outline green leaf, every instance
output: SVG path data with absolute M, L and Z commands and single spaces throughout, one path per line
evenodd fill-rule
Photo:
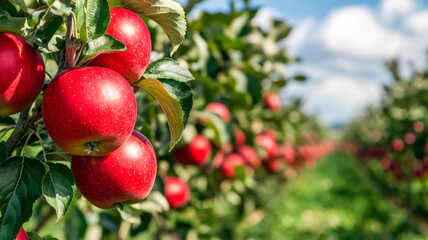
M 32 205 L 41 196 L 41 181 L 45 173 L 45 167 L 43 163 L 36 159 L 21 157 L 14 157 L 0 165 L 0 208 L 1 212 L 0 225 L 0 240 L 14 239 L 23 223 L 29 220 L 29 219 L 32 214 Z
M 121 0 L 122 5 L 126 8 L 131 10 L 137 13 L 145 16 L 156 22 L 160 25 L 167 35 L 170 40 L 172 46 L 171 51 L 171 55 L 177 50 L 182 43 L 185 37 L 186 32 L 187 24 L 184 11 L 180 4 L 172 0 Z
M 171 96 L 180 101 L 180 103 L 183 113 L 183 119 L 184 127 L 186 126 L 191 110 L 193 106 L 193 92 L 190 86 L 185 83 L 176 81 L 175 80 L 165 79 L 166 80 L 161 80 L 161 82 L 164 87 Z
M 36 44 L 45 48 L 48 48 L 48 45 L 54 35 L 62 24 L 63 22 L 63 17 L 52 14 L 51 13 L 47 13 L 47 15 L 43 17 L 41 21 L 39 22 L 38 27 L 34 34 L 34 41 Z
M 0 9 L 2 9 L 9 13 L 10 15 L 10 16 L 14 17 L 18 17 L 18 13 L 16 7 L 7 0 L 0 0 Z
M 59 52 L 63 47 L 65 43 L 65 35 L 54 35 L 51 39 L 46 45 L 47 46 L 39 46 L 38 50 L 45 53 L 50 53 Z
M 87 62 L 87 61 L 91 60 L 97 56 L 102 53 L 109 53 L 117 51 L 122 51 L 127 50 L 126 46 L 121 42 L 113 37 L 114 36 L 109 35 L 105 35 L 100 37 L 93 40 L 88 41 L 84 48 L 82 52 L 82 58 L 81 63 Z
M 26 5 L 25 0 L 13 0 L 13 2 L 15 2 L 19 7 L 21 9 L 25 12 L 28 12 L 27 6 Z
M 202 111 L 204 112 L 199 112 L 199 118 L 204 119 L 205 125 L 209 128 L 213 129 L 215 133 L 215 135 L 213 139 L 212 139 L 214 144 L 219 147 L 223 146 L 225 143 L 229 142 L 230 138 L 230 130 L 229 132 L 226 124 L 222 118 L 218 115 L 214 113 L 207 111 Z
M 142 134 L 151 142 L 154 142 L 155 138 L 154 140 L 152 133 L 152 129 L 149 123 L 145 122 L 146 123 L 143 123 L 140 130 L 138 131 Z
M 0 31 L 4 31 L 16 33 L 21 35 L 25 34 L 24 33 L 23 29 L 25 25 L 26 19 L 25 17 L 13 17 L 7 12 L 1 11 L 0 9 Z
M 31 232 L 27 232 L 27 237 L 28 235 L 29 240 L 57 240 L 56 238 L 50 237 L 40 237 L 37 233 Z
M 110 12 L 108 4 L 106 0 L 76 0 L 76 6 L 75 10 L 76 20 L 76 26 L 78 30 L 79 36 L 83 43 L 85 43 L 88 41 L 96 39 L 104 35 L 107 30 L 109 24 L 110 18 Z
M 294 80 L 299 81 L 306 81 L 306 76 L 302 75 L 296 75 L 295 77 L 294 75 Z
M 143 76 L 145 78 L 169 79 L 171 79 L 182 82 L 186 82 L 194 79 L 194 78 L 188 69 L 183 67 L 176 61 L 170 58 L 162 58 L 158 60 L 151 63 L 147 68 Z
M 47 1 L 46 1 L 49 8 L 52 13 L 59 16 L 65 16 L 71 14 L 72 8 L 68 6 L 64 3 L 59 0 L 49 0 Z
M 171 150 L 181 138 L 182 134 L 193 104 L 193 93 L 190 87 L 185 83 L 172 80 L 165 80 L 161 81 L 153 78 L 148 78 L 140 81 L 135 85 L 144 89 L 152 95 L 158 102 L 162 108 L 167 118 L 171 135 L 170 150 Z
M 107 0 L 87 0 L 86 11 L 86 25 L 88 40 L 92 40 L 102 36 L 107 30 L 109 24 L 110 18 L 110 12 Z
M 7 160 L 7 150 L 5 142 L 0 142 L 0 164 L 1 164 Z
M 65 214 L 69 208 L 73 198 L 74 192 L 72 187 L 74 184 L 74 178 L 72 173 L 70 169 L 66 165 L 53 163 L 48 162 L 49 170 L 43 178 L 42 185 L 42 190 L 47 202 L 53 207 L 55 208 L 57 215 L 57 221 L 59 221 Z
M 132 205 L 131 207 L 137 210 L 141 210 L 147 212 L 153 213 L 166 212 L 170 209 L 169 204 L 167 200 L 163 194 L 157 191 L 152 191 L 148 197 L 147 198 L 147 199 L 139 203 Z
M 65 219 L 65 227 L 64 232 L 67 240 L 76 240 L 83 239 L 83 237 L 88 227 L 88 224 L 84 215 L 81 210 L 77 207 L 76 206 L 69 210 L 66 218 Z

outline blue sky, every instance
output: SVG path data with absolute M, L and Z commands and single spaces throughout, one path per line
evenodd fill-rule
M 358 115 L 363 113 L 367 106 L 372 106 L 378 104 L 382 97 L 382 85 L 392 83 L 392 79 L 385 66 L 386 60 L 399 59 L 403 75 L 408 75 L 413 71 L 410 62 L 417 69 L 421 69 L 427 66 L 428 34 L 428 0 L 300 0 L 253 0 L 252 5 L 261 7 L 255 21 L 257 25 L 266 26 L 272 16 L 282 19 L 293 26 L 293 31 L 283 44 L 292 55 L 302 58 L 303 62 L 286 68 L 290 76 L 297 73 L 303 73 L 309 78 L 306 83 L 290 82 L 281 92 L 281 98 L 286 102 L 297 97 L 302 98 L 304 103 L 304 110 L 308 113 L 317 115 L 322 122 L 328 126 L 348 123 Z M 193 15 L 201 10 L 211 12 L 228 10 L 230 0 L 206 0 L 195 8 Z
M 377 1 L 373 0 L 300 0 L 302 1 L 294 0 L 254 0 L 250 3 L 254 6 L 260 6 L 269 7 L 276 10 L 281 12 L 287 18 L 296 19 L 308 16 L 318 17 L 321 18 L 327 15 L 331 9 L 352 4 L 362 4 L 374 6 L 378 5 Z M 207 0 L 197 6 L 195 10 L 214 11 L 224 11 L 228 9 L 230 0 Z M 181 0 L 178 2 L 187 2 L 187 0 Z

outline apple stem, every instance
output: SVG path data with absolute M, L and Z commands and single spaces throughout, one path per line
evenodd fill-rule
M 85 153 L 86 151 L 88 155 L 89 154 L 95 151 L 101 151 L 96 147 L 97 143 L 98 142 L 89 142 L 85 144 L 89 147 L 86 150 L 85 148 Z
M 119 203 L 115 203 L 114 206 L 118 207 L 120 211 L 123 211 L 124 207 L 126 203 L 127 202 L 117 202 Z
M 66 29 L 67 27 L 66 34 L 66 40 L 65 38 L 66 43 L 65 54 L 65 58 L 64 69 L 74 67 L 75 63 L 76 53 L 78 49 L 79 49 L 81 45 L 80 43 L 76 38 L 75 20 L 73 14 L 71 14 L 67 16 L 66 21 Z

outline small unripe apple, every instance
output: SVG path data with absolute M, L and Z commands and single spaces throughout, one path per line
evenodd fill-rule
M 235 139 L 236 145 L 242 145 L 246 143 L 246 135 L 241 130 L 237 130 L 236 132 L 235 130 Z
M 248 165 L 254 167 L 252 168 L 256 168 L 260 167 L 262 162 L 257 153 L 251 146 L 246 145 L 242 145 L 237 147 L 236 152 L 242 156 Z
M 232 178 L 236 176 L 235 169 L 235 167 L 241 166 L 244 167 L 246 163 L 245 164 L 245 160 L 241 155 L 237 154 L 229 154 L 225 159 L 221 167 L 222 171 L 226 177 Z
M 226 123 L 230 122 L 231 118 L 230 112 L 226 106 L 221 103 L 217 102 L 211 102 L 213 103 L 209 103 L 206 107 L 206 110 L 214 113 L 219 115 Z
M 45 78 L 45 70 L 43 60 L 41 54 L 33 49 L 32 46 L 27 43 L 25 38 L 12 33 L 0 32 L 0 58 L 1 62 L 0 67 L 0 116 L 5 116 L 14 114 L 22 111 L 32 104 L 39 94 L 43 86 Z
M 91 156 L 102 156 L 111 152 L 127 140 L 131 134 L 136 122 L 136 100 L 132 88 L 126 80 L 118 73 L 110 69 L 98 67 L 84 67 L 66 70 L 57 75 L 50 83 L 45 92 L 42 104 L 43 116 L 46 129 L 54 142 L 60 147 L 72 155 Z
M 19 232 L 18 233 L 18 234 L 15 240 L 29 240 L 29 239 L 24 229 L 21 227 Z
M 278 95 L 274 93 L 269 93 L 264 96 L 263 100 L 266 107 L 274 111 L 277 111 L 281 109 L 281 101 Z
M 275 157 L 278 153 L 279 148 L 277 143 L 276 141 L 271 134 L 266 132 L 267 133 L 263 133 L 257 136 L 255 140 L 256 144 L 262 147 L 266 150 L 267 154 L 267 158 L 271 158 Z
M 404 144 L 402 140 L 398 139 L 394 139 L 392 142 L 392 144 L 391 144 L 394 151 L 399 152 L 403 150 L 404 148 Z
M 188 165 L 201 165 L 206 162 L 211 154 L 211 145 L 208 139 L 201 134 L 197 134 L 188 145 L 184 145 L 174 149 L 172 152 L 172 156 L 174 160 L 183 164 Z
M 164 188 L 165 196 L 171 208 L 179 208 L 184 206 L 188 203 L 190 196 L 190 191 L 188 186 L 187 183 L 176 177 L 168 177 L 164 179 Z
M 102 157 L 84 156 L 73 156 L 71 162 L 71 167 L 75 180 L 76 185 L 79 190 L 86 199 L 98 208 L 107 209 L 115 207 L 123 207 L 124 204 L 134 204 L 144 199 L 150 193 L 155 181 L 157 164 L 155 152 L 151 144 L 147 138 L 137 131 L 133 131 L 131 137 L 117 149 L 107 155 Z
M 129 83 L 133 83 L 137 81 L 141 78 L 147 67 L 150 59 L 151 51 L 151 38 L 147 27 L 143 20 L 135 13 L 129 10 L 122 8 L 111 8 L 110 11 L 111 17 L 109 25 L 106 33 L 114 37 L 123 43 L 124 43 L 128 50 L 118 52 L 101 54 L 91 61 L 89 65 L 104 67 L 112 69 L 119 73 L 127 79 Z

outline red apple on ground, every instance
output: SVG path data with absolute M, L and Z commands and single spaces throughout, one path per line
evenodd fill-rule
M 21 227 L 19 232 L 15 240 L 29 240 L 29 239 L 24 229 Z
M 83 156 L 72 156 L 71 168 L 74 175 L 76 186 L 85 198 L 94 205 L 105 210 L 116 206 L 121 207 L 125 204 L 131 204 L 136 203 L 142 200 L 150 193 L 155 181 L 157 164 L 156 157 L 153 147 L 146 137 L 137 131 L 133 131 L 131 137 L 117 149 L 111 153 L 103 157 Z
M 402 140 L 398 139 L 394 139 L 392 142 L 392 148 L 394 151 L 399 152 L 403 150 L 404 148 L 404 144 Z
M 263 99 L 264 103 L 265 106 L 270 109 L 274 111 L 277 111 L 281 109 L 281 101 L 278 95 L 274 93 L 269 93 L 265 95 Z
M 215 102 L 211 102 L 213 103 L 209 103 L 206 107 L 206 110 L 214 113 L 219 115 L 226 123 L 230 122 L 231 118 L 230 112 L 226 106 L 221 103 Z
M 244 158 L 241 155 L 237 154 L 229 154 L 225 159 L 222 166 L 221 167 L 222 171 L 226 177 L 232 178 L 236 176 L 235 169 L 235 167 L 241 166 L 244 167 L 246 163 Z
M 111 17 L 110 22 L 106 33 L 114 37 L 123 43 L 124 43 L 128 50 L 118 52 L 101 54 L 91 61 L 89 65 L 104 67 L 112 69 L 119 73 L 129 81 L 129 83 L 133 83 L 137 81 L 141 78 L 147 67 L 150 59 L 151 51 L 151 38 L 147 27 L 143 20 L 135 13 L 129 10 L 121 8 L 110 8 Z
M 237 147 L 236 152 L 242 156 L 248 165 L 253 167 L 254 168 L 259 168 L 262 162 L 257 153 L 251 146 L 246 145 L 242 145 Z
M 235 130 L 235 141 L 236 145 L 242 145 L 246 143 L 246 135 L 241 130 L 237 130 L 236 132 Z
M 58 146 L 73 155 L 90 156 L 102 156 L 111 152 L 127 140 L 131 134 L 136 121 L 136 100 L 132 88 L 129 84 L 121 75 L 110 69 L 98 67 L 85 67 L 81 68 L 76 68 L 64 71 L 57 75 L 48 86 L 45 92 L 43 100 L 43 117 L 46 129 L 53 140 Z
M 275 157 L 278 153 L 279 148 L 277 143 L 276 141 L 270 133 L 266 132 L 267 133 L 263 133 L 257 136 L 255 140 L 256 144 L 262 147 L 266 150 L 267 156 L 267 158 L 271 158 Z
M 168 201 L 171 208 L 179 208 L 184 206 L 188 203 L 190 196 L 190 191 L 188 186 L 187 183 L 176 177 L 168 177 L 164 179 L 164 188 L 165 196 Z
M 198 133 L 192 140 L 189 145 L 184 145 L 174 149 L 172 152 L 172 156 L 174 160 L 183 164 L 188 165 L 200 165 L 206 162 L 211 154 L 211 145 L 208 139 L 202 135 Z
M 43 86 L 45 78 L 45 72 L 43 60 L 41 54 L 33 49 L 26 41 L 26 39 L 18 35 L 4 32 L 0 32 L 0 58 L 2 62 L 0 65 L 0 116 L 5 116 L 14 114 L 20 112 L 29 107 L 39 94 Z

